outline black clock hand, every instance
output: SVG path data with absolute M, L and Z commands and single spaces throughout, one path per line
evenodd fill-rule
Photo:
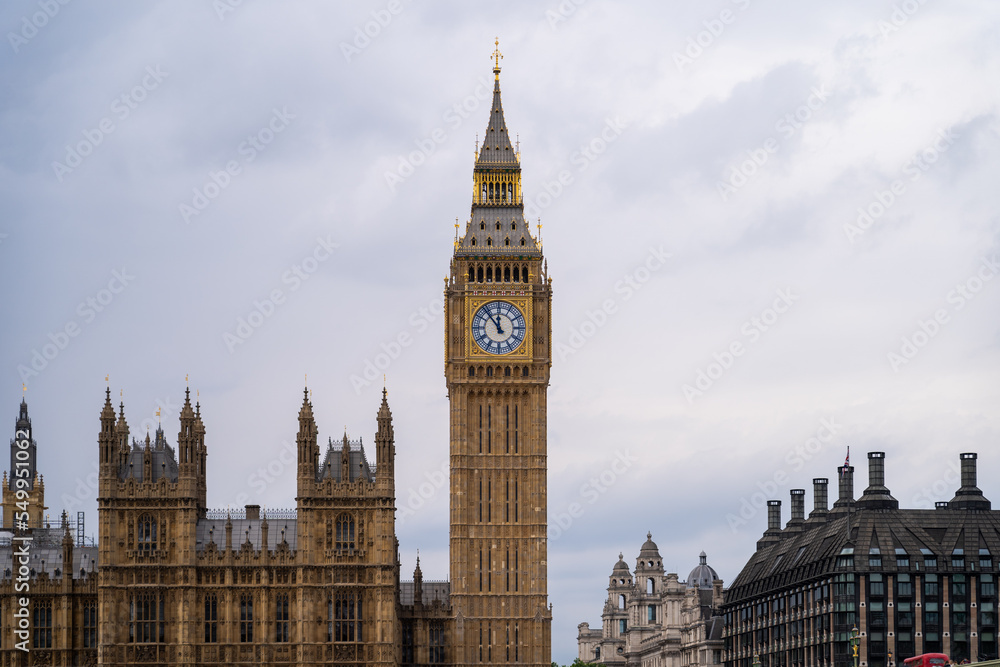
M 502 335 L 504 333 L 502 329 L 501 323 L 499 317 L 497 314 L 495 322 L 497 329 L 498 334 Z

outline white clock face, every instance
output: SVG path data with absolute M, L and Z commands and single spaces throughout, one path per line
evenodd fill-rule
M 500 355 L 511 353 L 519 347 L 525 338 L 526 330 L 526 325 L 524 317 L 518 308 L 512 304 L 502 301 L 493 301 L 483 305 L 476 311 L 472 321 L 472 332 L 475 342 L 484 352 Z

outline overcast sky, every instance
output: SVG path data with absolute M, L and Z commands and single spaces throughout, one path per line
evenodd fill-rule
M 453 2 L 275 3 L 259 1 L 100 3 L 10 0 L 0 8 L 0 276 L 1 413 L 12 435 L 24 380 L 51 512 L 84 510 L 94 532 L 98 419 L 108 375 L 116 404 L 122 391 L 133 436 L 142 437 L 160 405 L 167 437 L 175 443 L 186 374 L 201 401 L 209 454 L 209 505 L 294 507 L 295 473 L 283 448 L 294 441 L 305 373 L 322 439 L 349 434 L 372 444 L 384 372 L 394 417 L 397 451 L 397 523 L 403 572 L 412 572 L 417 548 L 427 579 L 447 578 L 448 405 L 443 374 L 441 296 L 456 227 L 469 217 L 474 144 L 487 125 L 495 36 L 503 54 L 501 82 L 508 128 L 519 136 L 529 217 L 541 230 L 554 288 L 554 355 L 549 393 L 549 597 L 554 606 L 553 660 L 572 661 L 578 622 L 598 623 L 608 575 L 620 549 L 631 564 L 650 530 L 669 570 L 686 577 L 702 549 L 727 584 L 735 577 L 765 526 L 763 500 L 781 498 L 787 520 L 789 488 L 811 488 L 812 477 L 835 477 L 850 445 L 858 495 L 867 483 L 866 451 L 886 451 L 886 483 L 904 507 L 926 506 L 954 495 L 959 452 L 980 452 L 980 487 L 1000 503 L 1000 279 L 1000 135 L 997 122 L 1000 4 L 986 1 L 712 2 Z

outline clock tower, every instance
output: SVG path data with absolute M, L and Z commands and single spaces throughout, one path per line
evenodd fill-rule
M 457 235 L 445 292 L 445 373 L 450 405 L 450 558 L 451 602 L 455 618 L 453 643 L 455 664 L 512 664 L 551 667 L 551 612 L 547 599 L 547 392 L 551 361 L 551 287 L 539 238 L 533 236 L 524 215 L 519 154 L 511 142 L 501 106 L 499 50 L 495 55 L 495 83 L 488 127 L 475 159 L 471 213 L 462 236 Z

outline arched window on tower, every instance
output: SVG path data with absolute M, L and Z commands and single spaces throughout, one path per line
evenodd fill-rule
M 493 271 L 492 267 L 487 267 L 486 270 L 486 282 L 489 283 L 493 282 Z
M 155 518 L 150 514 L 144 514 L 139 517 L 137 529 L 138 537 L 137 549 L 140 553 L 149 555 L 152 552 L 157 550 L 157 523 Z
M 505 238 L 505 246 L 510 246 L 510 241 L 509 237 L 507 238 Z
M 647 593 L 652 595 L 655 591 L 655 587 L 654 580 L 653 578 L 649 578 L 648 580 L 647 578 Z
M 476 238 L 472 238 L 471 240 L 471 244 L 472 246 L 476 246 L 477 244 Z
M 487 243 L 486 241 L 487 246 L 492 246 L 492 240 L 491 238 L 487 238 Z
M 469 268 L 468 277 L 468 281 L 470 282 L 474 282 L 475 278 L 475 271 L 474 267 L 470 266 Z
M 469 377 L 475 377 L 475 367 L 471 367 L 471 365 L 468 370 L 469 370 Z
M 529 276 L 526 265 L 522 265 L 522 282 L 526 283 L 529 282 Z
M 488 377 L 492 377 L 493 375 L 493 368 L 491 367 L 487 367 L 486 370 L 486 376 Z
M 353 517 L 346 513 L 338 516 L 336 524 L 336 537 L 335 548 L 339 550 L 355 549 L 355 525 Z
M 515 266 L 513 268 L 513 281 L 515 282 L 519 282 L 519 267 Z M 523 240 L 522 238 L 522 242 L 523 244 Z
M 511 278 L 510 271 L 510 267 L 505 267 L 504 270 L 504 282 L 510 282 Z M 509 245 L 509 238 L 507 241 L 507 245 Z

